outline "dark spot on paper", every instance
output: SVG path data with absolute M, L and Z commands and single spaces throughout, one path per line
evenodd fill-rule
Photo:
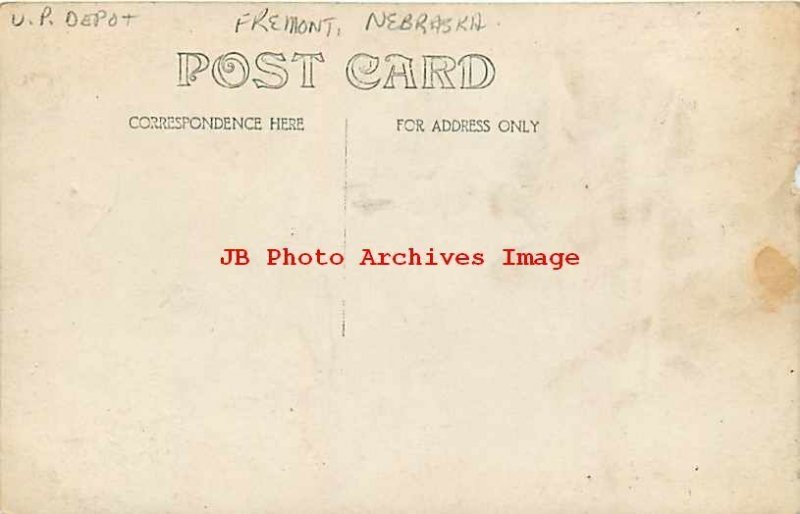
M 788 298 L 793 292 L 797 285 L 798 273 L 797 268 L 781 252 L 770 246 L 765 246 L 756 255 L 754 261 L 754 269 L 757 280 L 761 288 L 762 295 L 770 306 L 775 307 Z
M 619 206 L 612 212 L 612 217 L 615 222 L 621 224 L 625 224 L 628 219 L 628 214 L 627 209 L 623 206 Z
M 699 471 L 699 466 L 695 466 L 694 469 L 695 471 Z
M 392 201 L 388 199 L 364 199 L 352 202 L 354 206 L 362 210 L 368 214 L 371 214 L 377 211 L 385 208 L 391 205 Z
M 27 74 L 23 76 L 21 83 L 22 86 L 27 86 L 41 81 L 46 82 L 48 86 L 52 86 L 55 82 L 54 78 L 50 75 L 46 73 L 33 72 Z

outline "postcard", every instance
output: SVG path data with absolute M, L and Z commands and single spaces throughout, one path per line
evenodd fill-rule
M 798 342 L 800 338 L 800 12 L 796 3 L 561 4 L 7 3 L 0 5 L 0 213 L 1 251 L 0 510 L 7 514 L 593 513 L 795 513 L 798 509 Z

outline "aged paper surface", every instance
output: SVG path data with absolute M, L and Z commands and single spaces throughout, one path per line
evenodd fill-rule
M 5 514 L 80 513 L 795 513 L 798 509 L 798 192 L 794 177 L 800 156 L 800 10 L 796 4 L 560 5 L 75 4 L 4 4 L 0 10 L 0 170 L 2 174 L 2 509 Z

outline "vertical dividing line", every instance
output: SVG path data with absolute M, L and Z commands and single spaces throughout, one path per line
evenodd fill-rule
M 341 310 L 342 314 L 341 325 L 341 337 L 344 338 L 346 337 L 346 300 L 343 298 L 341 302 Z
M 347 215 L 348 193 L 348 119 L 345 117 L 344 132 L 344 161 L 343 184 L 343 214 L 344 218 L 343 229 L 343 245 L 345 253 L 347 249 Z
M 342 199 L 343 197 L 343 252 L 345 256 L 344 269 L 345 267 L 344 280 L 346 284 L 346 270 L 347 248 L 347 217 L 348 195 L 348 149 L 349 143 L 348 139 L 349 135 L 349 123 L 348 118 L 345 118 L 344 125 L 344 149 L 343 184 Z M 343 297 L 341 301 L 341 310 L 342 314 L 341 321 L 341 338 L 346 337 L 346 299 L 343 292 Z

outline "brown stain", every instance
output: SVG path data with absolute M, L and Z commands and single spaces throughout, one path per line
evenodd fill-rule
M 756 255 L 754 261 L 754 269 L 756 278 L 761 288 L 762 294 L 770 307 L 774 308 L 789 298 L 798 285 L 798 270 L 783 254 L 771 246 L 764 246 Z

